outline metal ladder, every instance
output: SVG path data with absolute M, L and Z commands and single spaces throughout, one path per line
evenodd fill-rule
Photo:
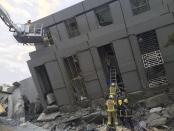
M 110 83 L 117 83 L 116 76 L 116 67 L 114 66 L 113 65 L 110 69 Z

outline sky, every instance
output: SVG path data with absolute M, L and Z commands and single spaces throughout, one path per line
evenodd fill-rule
M 0 85 L 5 84 L 11 84 L 16 81 L 20 81 L 31 76 L 26 61 L 30 60 L 29 53 L 30 52 L 31 52 L 35 50 L 34 46 L 24 46 L 21 44 L 17 43 L 15 39 L 14 40 L 13 35 L 12 33 L 8 31 L 8 27 L 0 20 Z M 6 9 L 14 23 L 21 24 L 26 23 L 26 21 L 30 19 L 30 20 L 34 21 L 41 18 L 49 15 L 55 12 L 56 12 L 82 1 L 83 0 L 0 0 L 0 4 Z

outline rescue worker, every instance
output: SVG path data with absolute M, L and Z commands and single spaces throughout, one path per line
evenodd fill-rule
M 24 33 L 29 33 L 30 32 L 31 20 L 28 20 L 26 24 L 25 25 L 25 29 Z
M 123 102 L 124 118 L 124 122 L 126 127 L 131 129 L 131 131 L 134 131 L 134 127 L 132 119 L 132 110 L 129 105 L 128 103 L 128 99 L 126 97 Z
M 117 89 L 116 87 L 116 84 L 115 83 L 111 83 L 111 85 L 109 89 L 109 95 L 113 95 L 115 98 Z
M 118 99 L 117 104 L 117 110 L 118 124 L 120 125 L 124 125 L 122 126 L 126 125 L 124 123 L 124 112 L 123 103 L 122 99 Z
M 110 95 L 108 100 L 106 102 L 108 116 L 108 120 L 107 125 L 111 127 L 115 128 L 116 124 L 116 112 L 115 107 L 116 103 L 114 99 L 114 96 L 112 95 Z
M 31 25 L 31 20 L 28 20 L 27 23 L 29 25 Z

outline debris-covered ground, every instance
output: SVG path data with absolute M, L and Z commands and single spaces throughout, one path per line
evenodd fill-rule
M 107 113 L 105 109 L 105 100 L 102 98 L 91 102 L 87 100 L 82 101 L 81 103 L 77 104 L 79 106 L 71 106 L 57 107 L 54 103 L 49 105 L 46 110 L 42 110 L 41 105 L 38 100 L 36 103 L 29 103 L 23 98 L 24 104 L 20 104 L 21 102 L 21 96 L 18 102 L 17 110 L 16 114 L 11 112 L 13 108 L 6 107 L 5 110 L 10 109 L 10 113 L 9 112 L 4 114 L 4 112 L 0 113 L 0 131 L 106 131 L 107 125 L 106 127 L 107 119 Z M 152 97 L 149 97 L 145 99 L 141 99 L 141 100 L 131 105 L 133 112 L 133 116 L 132 120 L 134 124 L 134 131 L 174 131 L 174 96 L 172 92 L 164 92 L 166 93 L 157 94 Z M 117 126 L 117 131 L 129 131 L 131 130 L 121 126 Z M 9 118 L 9 114 L 12 114 L 13 118 Z M 20 108 L 24 106 L 26 108 Z M 12 96 L 15 94 L 11 95 Z M 12 104 L 7 104 L 10 105 Z

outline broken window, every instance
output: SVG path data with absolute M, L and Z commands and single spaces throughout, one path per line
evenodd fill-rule
M 147 79 L 149 83 L 149 87 L 157 87 L 161 85 L 165 85 L 168 84 L 168 83 L 164 66 L 164 62 L 159 46 L 156 33 L 155 30 L 151 30 L 153 31 L 150 31 L 140 34 L 137 36 L 140 49 L 144 66 L 147 77 Z
M 147 11 L 150 10 L 149 0 L 130 0 L 131 5 L 132 9 L 133 15 L 137 15 Z
M 47 38 L 46 43 L 47 41 L 49 45 L 54 45 L 54 43 L 51 33 L 49 29 L 45 29 L 45 34 Z
M 50 94 L 53 94 L 53 89 L 48 75 L 47 71 L 45 67 L 45 65 L 40 65 L 42 66 L 35 67 L 35 69 L 37 76 L 39 84 L 40 84 L 41 90 L 45 100 L 47 100 L 47 96 Z
M 75 55 L 68 57 L 64 59 L 66 69 L 67 69 L 68 74 L 71 81 L 72 91 L 73 89 L 75 99 L 78 101 L 79 100 L 83 97 L 83 98 L 86 97 L 87 99 L 87 93 L 84 81 L 81 75 L 81 71 L 78 59 L 76 55 Z
M 110 10 L 108 5 L 106 5 L 101 7 L 100 7 L 95 10 L 95 12 L 98 22 L 100 26 L 106 26 L 112 24 L 113 22 Z
M 115 53 L 114 49 L 112 44 L 107 44 L 109 45 L 102 46 L 98 48 L 98 50 L 100 58 L 104 71 L 106 79 L 107 85 L 110 85 L 111 82 L 115 82 L 110 79 L 113 77 L 115 78 L 113 79 L 117 79 L 114 81 L 118 83 L 117 84 L 121 87 L 125 87 L 124 86 L 122 78 L 118 64 Z M 114 73 L 115 76 L 111 75 Z M 114 72 L 110 72 L 113 70 L 114 70 Z
M 73 18 L 71 18 L 65 21 L 65 24 L 69 38 L 75 37 L 80 35 L 79 28 L 78 30 L 78 25 L 76 20 L 74 16 Z

